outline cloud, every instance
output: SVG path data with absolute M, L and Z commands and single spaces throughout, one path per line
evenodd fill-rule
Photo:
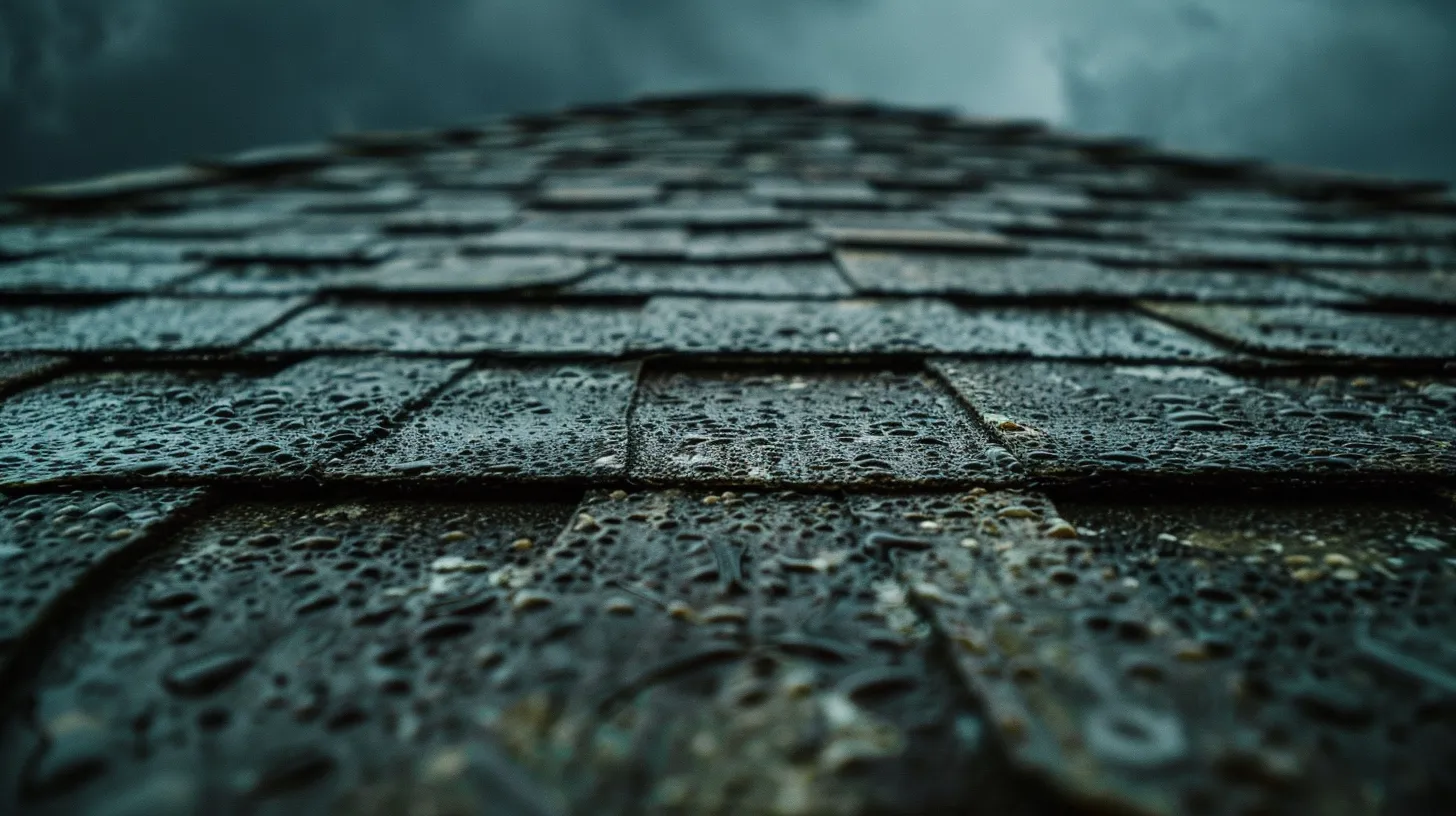
M 269 143 L 309 140 L 343 128 L 423 126 L 651 91 L 730 87 L 810 88 L 894 102 L 951 106 L 974 113 L 1041 117 L 1070 127 L 1143 135 L 1177 145 L 1373 171 L 1456 178 L 1456 119 L 1445 102 L 1456 98 L 1456 6 L 1436 0 L 1054 0 L 623 0 L 204 0 L 8 0 L 0 5 L 0 185 L 38 181 Z

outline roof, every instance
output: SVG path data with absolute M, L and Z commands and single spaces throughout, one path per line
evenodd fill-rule
M 943 812 L 1435 813 L 1456 788 L 1456 451 L 1456 204 L 1439 186 L 1182 154 L 1128 140 L 802 95 L 742 94 L 647 99 L 424 132 L 373 133 L 14 193 L 0 229 L 0 692 L 0 797 L 20 813 L 910 813 Z

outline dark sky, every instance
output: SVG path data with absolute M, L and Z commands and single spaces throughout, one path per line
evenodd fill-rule
M 1175 146 L 1404 175 L 1456 179 L 1456 3 L 1445 0 L 532 0 L 0 0 L 0 187 L 157 163 L 210 152 L 318 138 L 339 129 L 426 126 L 650 91 L 727 87 L 807 88 L 895 102 L 951 106 L 976 114 L 1034 116 L 1071 128 L 1148 136 Z

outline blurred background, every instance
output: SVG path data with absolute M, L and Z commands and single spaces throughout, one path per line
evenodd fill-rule
M 809 89 L 913 105 L 946 106 L 981 115 L 1037 117 L 1071 129 L 1146 136 L 1169 145 L 1371 172 L 1456 180 L 1456 2 L 1441 0 L 485 0 L 0 0 L 0 188 L 269 144 L 313 140 L 338 130 L 423 127 L 648 92 L 725 88 Z

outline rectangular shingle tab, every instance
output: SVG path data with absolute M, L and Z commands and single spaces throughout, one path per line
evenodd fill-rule
M 921 295 L 951 295 L 970 298 L 1033 299 L 1130 300 L 1134 299 L 1288 303 L 1330 303 L 1361 302 L 1359 295 L 1312 283 L 1288 274 L 1260 271 L 1113 268 L 1082 260 L 1007 255 L 841 250 L 835 257 L 857 289 L 865 294 Z
M 457 480 L 509 478 L 518 481 L 589 479 L 617 480 L 625 476 L 627 461 L 627 416 L 636 383 L 638 365 L 631 363 L 606 364 L 548 364 L 512 367 L 492 366 L 471 371 L 398 426 L 386 438 L 350 454 L 327 469 L 330 476 L 407 479 L 442 478 Z
M 193 210 L 169 215 L 133 218 L 126 221 L 110 234 L 121 237 L 183 240 L 194 239 L 239 239 L 280 226 L 286 219 L 276 212 L 243 210 L 234 208 Z
M 93 242 L 105 232 L 105 228 L 101 226 L 0 224 L 0 259 L 17 259 L 49 254 L 56 252 L 75 249 Z
M 231 264 L 264 263 L 285 264 L 340 264 L 377 262 L 388 257 L 390 253 L 388 246 L 373 232 L 361 230 L 334 232 L 276 232 L 233 241 L 227 241 L 198 245 L 184 255 L 190 259 Z
M 648 229 L 570 229 L 563 227 L 552 228 L 530 225 L 506 229 L 488 236 L 472 239 L 465 244 L 467 249 L 484 252 L 521 252 L 530 251 L 582 253 L 644 258 L 679 258 L 685 255 L 689 238 L 684 230 L 670 228 Z
M 740 262 L 745 261 L 807 259 L 827 257 L 829 253 L 829 244 L 808 230 L 724 230 L 700 233 L 690 237 L 685 249 L 686 259 L 694 261 L 723 262 Z
M 760 354 L 862 355 L 926 353 L 1045 357 L 1102 357 L 1136 359 L 1209 360 L 1227 358 L 1227 353 L 1197 338 L 1128 310 L 1090 310 L 1070 308 L 962 307 L 938 299 L 774 300 L 661 297 L 649 301 L 637 346 L 643 350 L 715 354 Z
M 580 295 L 621 296 L 690 295 L 694 296 L 820 298 L 845 297 L 854 294 L 836 267 L 831 262 L 820 260 L 792 260 L 722 263 L 648 262 L 622 262 L 600 271 L 571 287 L 570 293 Z
M 249 346 L 252 351 L 386 351 L 404 353 L 466 354 L 621 355 L 636 335 L 640 309 L 633 306 L 522 302 L 503 304 L 439 303 L 387 303 L 375 301 L 343 301 L 311 307 Z
M 253 298 L 249 299 L 148 297 L 126 299 L 94 308 L 68 310 L 64 319 L 27 320 L 0 331 L 0 350 L 82 352 L 170 352 L 227 350 L 238 346 L 308 302 L 301 298 Z
M 831 181 L 802 181 L 791 179 L 766 179 L 754 183 L 752 191 L 755 196 L 784 206 L 814 208 L 828 207 L 835 208 L 881 207 L 884 203 L 883 198 L 867 182 L 851 180 Z
M 1335 270 L 1307 270 L 1303 273 L 1318 282 L 1359 293 L 1379 301 L 1407 304 L 1431 304 L 1456 305 L 1456 269 L 1431 271 Z
M 977 413 L 983 426 L 1037 475 L 1143 474 L 1170 477 L 1237 475 L 1246 476 L 1343 476 L 1350 473 L 1401 475 L 1456 475 L 1453 384 L 1445 380 L 1362 376 L 1244 377 L 1209 368 L 1172 366 L 1127 366 L 1042 362 L 1009 363 L 944 360 L 933 366 Z
M 407 406 L 454 377 L 464 364 L 456 361 L 378 357 L 337 358 L 317 357 L 270 376 L 231 372 L 128 370 L 72 374 L 17 394 L 0 403 L 0 487 L 96 479 L 171 480 L 297 477 L 372 437 Z
M 1347 311 L 1331 308 L 1296 306 L 1248 306 L 1163 303 L 1145 303 L 1147 311 L 1181 326 L 1206 333 L 1253 352 L 1279 356 L 1390 360 L 1395 359 L 1444 361 L 1456 357 L 1456 322 L 1438 316 Z
M 0 265 L 0 293 L 96 293 L 113 294 L 148 293 L 163 289 L 202 272 L 206 268 L 202 263 L 164 262 L 157 263 L 91 260 L 53 257 Z
M 947 483 L 999 482 L 1010 478 L 1015 462 L 1003 449 L 991 446 L 948 392 L 923 375 L 873 371 L 805 373 L 710 371 L 666 371 L 645 376 L 632 420 L 633 478 L 656 483 L 816 485 L 881 484 L 917 485 Z

